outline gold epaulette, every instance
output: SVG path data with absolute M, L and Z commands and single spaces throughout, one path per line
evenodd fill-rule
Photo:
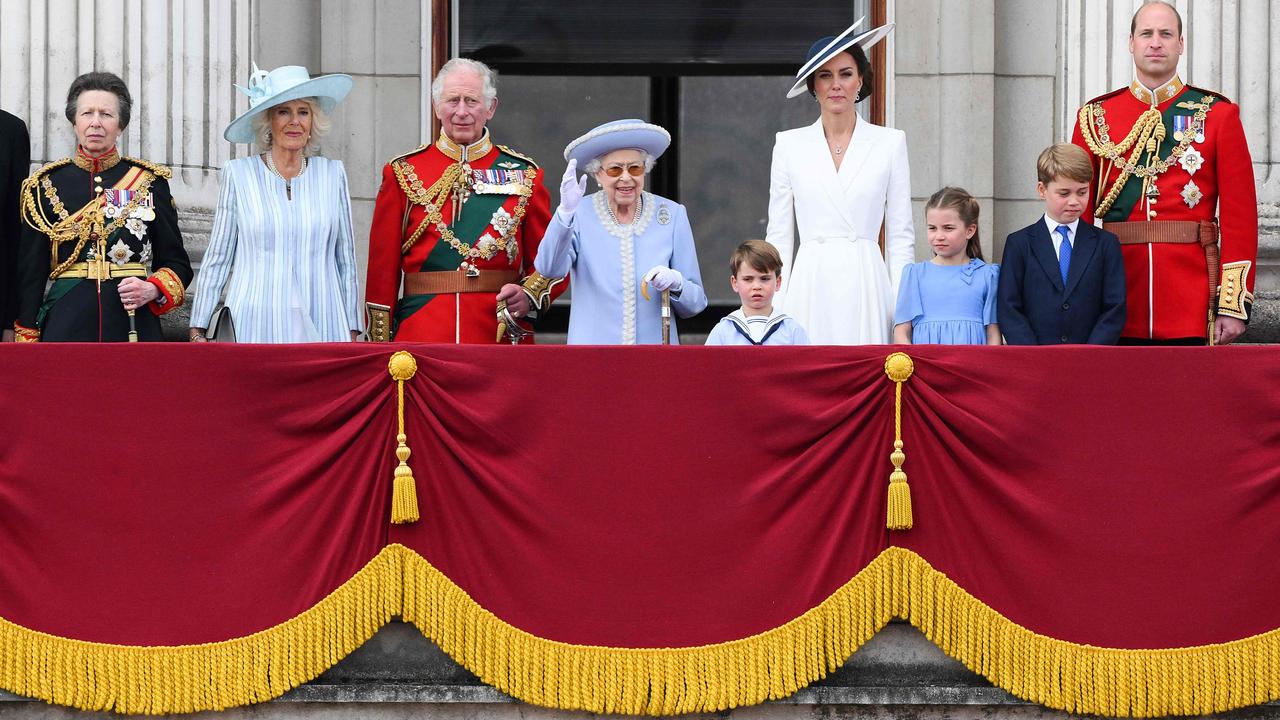
M 39 181 L 43 176 L 56 169 L 72 162 L 72 158 L 68 157 L 50 162 L 32 172 L 30 176 L 23 181 L 25 191 L 25 186 L 29 183 L 33 185 Z
M 139 166 L 149 171 L 158 177 L 168 180 L 172 178 L 172 170 L 166 166 L 137 158 L 125 156 L 121 159 Z
M 1205 89 L 1197 86 L 1189 85 L 1185 85 L 1185 87 L 1215 98 L 1219 102 L 1231 103 L 1231 101 L 1224 95 L 1216 91 Z
M 1129 90 L 1129 86 L 1125 86 L 1105 93 L 1090 100 L 1085 103 L 1087 105 L 1097 103 L 1123 93 L 1127 93 Z
M 504 145 L 499 145 L 497 146 L 502 152 L 526 161 L 535 169 L 540 169 L 540 165 L 532 158 L 516 151 Z
M 395 162 L 424 151 L 430 147 L 426 144 L 423 144 L 418 147 L 389 159 L 386 164 L 391 164 Z

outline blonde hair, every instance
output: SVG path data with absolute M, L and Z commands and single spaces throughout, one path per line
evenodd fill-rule
M 734 251 L 729 262 L 731 273 L 735 278 L 742 264 L 747 264 L 753 269 L 760 272 L 771 272 L 778 275 L 782 269 L 782 260 L 775 246 L 763 240 L 753 239 L 744 242 Z
M 1077 182 L 1088 183 L 1093 181 L 1093 168 L 1091 160 L 1085 150 L 1074 144 L 1062 142 L 1046 148 L 1040 155 L 1037 162 L 1037 176 L 1040 183 L 1047 184 L 1055 179 L 1064 178 Z
M 972 259 L 984 260 L 980 244 L 980 234 L 976 228 L 978 224 L 980 209 L 978 201 L 963 188 L 949 186 L 941 189 L 933 194 L 926 203 L 925 210 L 927 215 L 928 211 L 934 209 L 951 209 L 956 212 L 966 229 L 971 226 L 975 226 L 975 232 L 966 244 L 966 255 Z
M 328 116 L 320 107 L 316 97 L 301 98 L 309 106 L 312 118 L 311 125 L 311 134 L 303 154 L 310 157 L 319 154 L 320 148 L 320 141 L 331 129 L 332 123 Z M 255 139 L 256 152 L 260 153 L 267 152 L 272 146 L 270 114 L 275 105 L 251 117 L 251 125 Z

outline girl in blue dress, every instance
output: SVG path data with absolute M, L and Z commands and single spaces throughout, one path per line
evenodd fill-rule
M 983 262 L 978 233 L 979 206 L 976 199 L 963 189 L 947 186 L 935 193 L 925 206 L 928 238 L 934 252 L 931 260 L 908 265 L 903 271 L 895 312 L 894 342 L 901 344 L 1002 344 L 996 316 L 996 298 L 999 266 Z

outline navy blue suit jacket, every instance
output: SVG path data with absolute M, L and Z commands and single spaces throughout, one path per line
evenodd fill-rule
M 1082 221 L 1078 223 L 1065 288 L 1049 231 L 1042 217 L 1030 226 L 1009 235 L 1004 248 L 998 288 L 998 324 L 1008 344 L 1020 345 L 1047 344 L 1117 344 L 1125 319 L 1125 278 L 1119 243 L 1115 235 Z

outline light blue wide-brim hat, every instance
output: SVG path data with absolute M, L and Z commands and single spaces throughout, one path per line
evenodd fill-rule
M 626 149 L 639 149 L 646 152 L 655 159 L 662 155 L 672 142 L 669 132 L 660 126 L 637 119 L 623 119 L 602 124 L 569 143 L 564 150 L 565 161 L 576 159 L 580 170 L 590 161 L 617 150 Z
M 350 91 L 353 85 L 352 77 L 345 74 L 331 74 L 312 78 L 304 66 L 281 66 L 269 72 L 260 71 L 255 62 L 247 88 L 236 85 L 237 89 L 249 97 L 250 108 L 230 123 L 224 131 L 224 139 L 234 143 L 252 143 L 256 141 L 252 126 L 252 119 L 257 115 L 281 103 L 314 97 L 323 113 L 331 113 Z
M 787 98 L 795 97 L 807 91 L 807 78 L 815 71 L 833 58 L 856 44 L 862 47 L 865 52 L 885 37 L 894 29 L 895 24 L 891 23 L 857 34 L 853 32 L 865 21 L 865 15 L 838 36 L 821 38 L 812 45 L 803 64 L 796 74 L 796 81 L 787 94 Z

